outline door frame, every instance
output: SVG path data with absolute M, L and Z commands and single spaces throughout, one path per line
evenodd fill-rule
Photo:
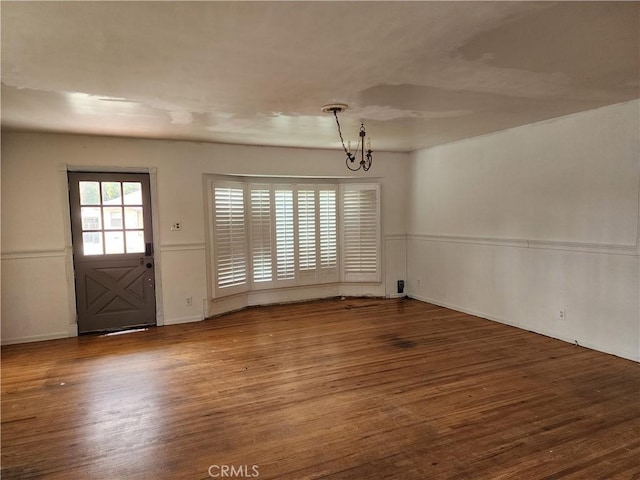
M 124 167 L 62 164 L 59 170 L 59 181 L 63 184 L 62 193 L 64 198 L 63 203 L 66 277 L 68 296 L 69 326 L 68 324 L 69 337 L 78 337 L 78 316 L 77 311 L 73 256 L 73 252 L 68 173 L 73 172 L 120 173 L 141 173 L 149 175 L 151 203 L 152 229 L 153 242 L 155 246 L 154 264 L 155 286 L 156 326 L 164 326 L 163 295 L 161 277 L 162 265 L 159 244 L 160 233 L 158 207 L 157 167 Z

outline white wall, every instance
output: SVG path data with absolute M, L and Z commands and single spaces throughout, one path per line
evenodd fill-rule
M 73 290 L 66 177 L 67 167 L 111 170 L 126 168 L 153 169 L 156 185 L 153 206 L 158 235 L 155 239 L 161 294 L 158 307 L 159 322 L 167 324 L 203 319 L 207 294 L 206 273 L 203 174 L 255 174 L 281 176 L 348 176 L 340 151 L 258 147 L 185 142 L 10 132 L 2 132 L 2 343 L 9 343 L 75 335 L 75 303 Z M 405 262 L 384 262 L 388 259 L 405 258 L 405 224 L 408 154 L 376 153 L 372 171 L 351 176 L 380 179 L 382 185 L 384 281 L 380 286 L 358 286 L 340 290 L 322 289 L 305 291 L 303 296 L 312 297 L 333 294 L 365 294 L 382 295 L 395 293 L 395 281 L 405 276 Z M 182 221 L 182 232 L 170 231 L 170 225 L 176 221 Z M 184 301 L 187 296 L 193 296 L 193 306 L 187 307 Z M 248 302 L 270 300 L 262 294 Z M 291 299 L 300 298 L 301 293 L 291 292 Z M 217 308 L 208 308 L 208 312 L 217 313 Z
M 635 360 L 640 360 L 640 254 L 638 237 L 640 178 L 640 101 L 632 101 L 412 153 L 408 226 L 407 266 L 408 292 L 414 297 L 460 310 Z M 566 320 L 558 319 L 560 310 L 566 310 Z

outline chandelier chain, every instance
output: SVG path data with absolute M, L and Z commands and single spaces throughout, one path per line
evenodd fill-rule
M 337 110 L 333 110 L 333 113 L 336 120 L 339 135 L 342 145 L 343 149 L 347 155 L 347 156 L 351 156 L 347 149 L 344 142 L 343 135 L 342 136 L 341 128 L 337 114 Z

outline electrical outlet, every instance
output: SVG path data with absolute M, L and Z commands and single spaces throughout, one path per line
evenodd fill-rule
M 171 230 L 174 231 L 181 231 L 182 229 L 182 223 L 180 222 L 176 222 L 171 225 Z
M 559 310 L 558 315 L 558 320 L 564 321 L 565 319 L 566 321 L 566 310 L 562 309 L 564 310 Z
M 192 297 L 190 296 L 185 298 L 185 306 L 192 306 Z

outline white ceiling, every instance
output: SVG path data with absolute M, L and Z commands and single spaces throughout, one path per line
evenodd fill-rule
M 341 121 L 346 139 L 356 140 L 360 120 L 365 122 L 375 150 L 409 151 L 640 97 L 640 2 L 6 2 L 1 2 L 2 30 L 2 124 L 4 128 L 281 146 L 335 148 L 339 146 L 334 118 L 319 111 L 322 104 L 341 102 L 351 105 Z

